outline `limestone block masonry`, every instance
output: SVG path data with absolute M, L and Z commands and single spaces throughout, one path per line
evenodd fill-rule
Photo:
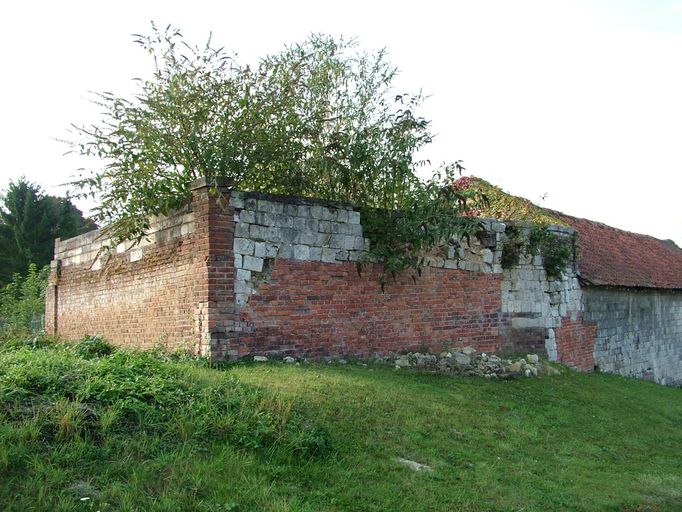
M 183 348 L 217 359 L 244 357 L 248 355 L 292 355 L 315 358 L 355 356 L 362 357 L 392 355 L 404 351 L 442 350 L 470 346 L 480 351 L 545 351 L 551 358 L 586 369 L 592 369 L 596 324 L 584 321 L 583 296 L 572 264 L 560 280 L 548 280 L 539 257 L 523 257 L 513 269 L 504 270 L 500 264 L 506 224 L 484 218 L 484 233 L 470 241 L 450 241 L 428 253 L 422 277 L 401 274 L 382 291 L 377 279 L 381 270 L 378 264 L 357 265 L 371 244 L 364 234 L 360 212 L 351 205 L 318 200 L 231 191 L 219 180 L 202 179 L 194 183 L 191 202 L 182 210 L 152 221 L 149 236 L 138 242 L 126 242 L 114 247 L 102 230 L 57 243 L 46 302 L 48 330 L 70 338 L 99 333 L 118 345 L 148 347 L 160 343 L 172 348 Z M 555 227 L 558 236 L 573 237 L 573 230 Z
M 667 385 L 682 386 L 682 293 L 670 290 L 654 290 L 607 287 L 586 287 L 584 292 L 585 300 L 585 318 L 596 324 L 596 336 L 597 340 L 594 350 L 595 363 L 601 371 L 643 378 Z

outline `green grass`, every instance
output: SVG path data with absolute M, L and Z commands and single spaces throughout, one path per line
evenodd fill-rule
M 607 375 L 566 372 L 560 376 L 502 382 L 429 374 L 369 365 L 333 365 L 235 364 L 217 370 L 192 360 L 176 360 L 157 354 L 103 353 L 81 346 L 4 348 L 0 356 L 0 506 L 8 510 L 386 511 L 591 510 L 665 511 L 682 510 L 682 390 Z M 432 472 L 415 472 L 395 461 L 400 457 L 432 466 Z

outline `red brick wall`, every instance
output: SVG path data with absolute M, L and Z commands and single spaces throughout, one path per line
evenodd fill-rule
M 158 343 L 166 344 L 171 348 L 183 348 L 198 349 L 194 333 L 197 316 L 198 293 L 202 293 L 199 284 L 203 259 L 196 249 L 196 236 L 190 235 L 167 243 L 147 248 L 144 256 L 140 261 L 129 262 L 126 254 L 115 255 L 101 270 L 91 271 L 88 264 L 69 266 L 62 269 L 57 288 L 57 333 L 68 339 L 78 338 L 86 334 L 96 334 L 103 335 L 114 344 L 138 348 L 149 348 Z
M 317 358 L 329 355 L 372 356 L 407 350 L 429 349 L 436 352 L 457 346 L 472 346 L 481 351 L 494 351 L 501 346 L 497 328 L 500 321 L 500 289 L 501 275 L 454 270 L 426 268 L 416 283 L 408 276 L 399 277 L 397 283 L 390 282 L 382 295 L 378 280 L 378 269 L 367 269 L 359 276 L 354 263 L 334 264 L 274 259 L 272 273 L 238 314 L 242 331 L 239 337 L 239 355 L 271 353 L 282 354 L 288 353 Z
M 63 262 L 60 273 L 55 265 L 46 299 L 46 327 L 69 339 L 88 334 L 100 334 L 116 344 L 145 349 L 161 342 L 170 348 L 186 348 L 214 359 L 234 358 L 259 354 L 291 354 L 308 357 L 343 356 L 372 357 L 414 350 L 438 351 L 470 345 L 480 351 L 525 350 L 543 353 L 546 327 L 512 327 L 512 317 L 523 317 L 526 313 L 502 307 L 504 274 L 480 271 L 427 267 L 415 282 L 408 271 L 387 285 L 383 294 L 379 282 L 379 266 L 366 266 L 360 276 L 353 261 L 332 263 L 267 257 L 252 246 L 252 259 L 264 264 L 264 270 L 236 274 L 234 250 L 236 206 L 230 206 L 229 193 L 215 195 L 206 180 L 195 184 L 192 206 L 177 217 L 161 220 L 152 244 L 115 254 L 99 268 L 98 252 L 102 242 L 91 234 L 58 243 L 57 257 Z M 596 327 L 578 318 L 575 322 L 567 318 L 555 333 L 560 361 L 592 370 Z M 284 222 L 291 211 L 300 214 L 299 205 L 287 204 L 287 214 L 269 212 L 273 199 L 253 202 L 254 217 L 259 223 L 270 218 Z M 245 305 L 235 305 L 235 276 L 249 285 Z M 281 236 L 292 234 L 276 225 L 269 230 Z M 254 235 L 242 227 L 240 237 Z M 267 245 L 262 238 L 256 238 L 257 245 Z M 344 218 L 337 211 L 329 218 Z M 305 218 L 306 226 L 318 220 Z
M 86 334 L 99 334 L 117 345 L 148 349 L 160 343 L 171 349 L 188 349 L 192 352 L 219 358 L 229 354 L 228 339 L 233 330 L 234 318 L 233 280 L 234 268 L 232 249 L 234 213 L 222 196 L 211 193 L 206 185 L 194 191 L 192 203 L 193 231 L 181 236 L 163 236 L 156 242 L 143 247 L 143 257 L 132 262 L 130 251 L 115 253 L 97 270 L 93 270 L 93 241 L 88 238 L 67 240 L 60 245 L 66 263 L 58 270 L 54 265 L 46 300 L 46 326 L 49 332 L 54 332 L 68 339 L 78 338 Z M 83 253 L 83 261 L 77 264 L 70 255 L 75 251 Z
M 200 252 L 204 254 L 205 273 L 201 280 L 202 294 L 206 296 L 207 314 L 205 327 L 202 333 L 204 353 L 216 361 L 237 356 L 236 349 L 231 344 L 234 334 L 235 311 L 234 306 L 234 256 L 233 251 L 234 229 L 234 210 L 229 204 L 229 191 L 217 196 L 207 189 L 196 191 L 194 200 L 197 229 L 197 233 L 202 233 L 201 240 L 202 248 Z M 197 208 L 197 202 L 203 206 Z
M 561 327 L 555 329 L 558 358 L 559 362 L 590 371 L 594 369 L 595 362 L 593 353 L 596 341 L 597 325 L 594 323 L 584 321 L 582 313 L 579 313 L 575 321 L 568 318 L 563 318 Z

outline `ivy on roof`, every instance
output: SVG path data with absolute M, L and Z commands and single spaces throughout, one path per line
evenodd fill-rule
M 567 227 L 568 224 L 550 211 L 536 205 L 527 199 L 511 195 L 505 192 L 500 188 L 491 184 L 483 179 L 471 176 L 460 178 L 454 182 L 453 186 L 457 191 L 470 190 L 476 191 L 480 195 L 488 199 L 485 201 L 479 201 L 471 205 L 476 216 L 489 217 L 504 221 L 527 221 L 542 225 L 554 224 Z

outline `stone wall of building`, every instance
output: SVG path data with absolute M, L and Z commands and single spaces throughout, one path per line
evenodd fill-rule
M 502 284 L 502 310 L 509 318 L 509 322 L 503 329 L 501 334 L 504 341 L 503 349 L 510 352 L 529 352 L 546 353 L 550 360 L 562 362 L 583 369 L 593 369 L 592 352 L 595 339 L 592 326 L 586 325 L 583 321 L 582 291 L 577 276 L 577 268 L 573 261 L 566 269 L 560 279 L 548 279 L 541 257 L 537 255 L 520 255 L 518 266 L 503 271 L 504 277 Z M 551 225 L 550 230 L 558 236 L 573 240 L 575 233 L 573 229 Z
M 582 298 L 572 265 L 561 280 L 548 280 L 539 258 L 522 256 L 518 265 L 505 271 L 500 264 L 506 225 L 486 219 L 482 235 L 469 241 L 451 241 L 429 252 L 421 277 L 404 272 L 383 288 L 379 285 L 380 265 L 359 263 L 370 244 L 363 231 L 361 214 L 352 205 L 301 198 L 234 192 L 203 179 L 196 183 L 191 205 L 165 219 L 154 219 L 148 238 L 111 247 L 100 231 L 58 242 L 47 301 L 48 329 L 71 338 L 87 333 L 100 334 L 121 345 L 147 347 L 160 342 L 175 348 L 184 347 L 216 359 L 262 354 L 294 354 L 317 358 L 328 356 L 383 356 L 409 350 L 440 350 L 471 346 L 480 351 L 536 352 L 586 368 L 584 353 L 590 352 L 594 339 L 577 336 L 576 332 L 590 333 L 581 320 Z M 558 235 L 572 237 L 573 231 L 556 227 Z
M 676 291 L 617 288 L 589 286 L 584 288 L 585 312 L 585 319 L 595 324 L 597 341 L 594 350 L 595 365 L 602 371 L 649 379 L 668 385 L 682 385 L 682 291 Z
M 440 350 L 470 345 L 481 351 L 533 352 L 546 353 L 553 359 L 584 367 L 576 352 L 586 352 L 585 346 L 577 347 L 566 329 L 560 330 L 564 320 L 580 325 L 581 294 L 572 264 L 561 280 L 548 280 L 540 257 L 521 256 L 518 266 L 505 271 L 500 264 L 505 227 L 503 223 L 488 219 L 484 221 L 485 235 L 467 242 L 446 244 L 432 251 L 426 258 L 427 269 L 416 279 L 408 272 L 382 290 L 378 283 L 379 266 L 363 265 L 361 275 L 355 266 L 371 243 L 364 236 L 360 215 L 352 206 L 307 199 L 232 192 L 231 204 L 235 209 L 235 289 L 239 353 L 306 354 L 315 357 L 334 355 L 372 356 L 419 349 Z M 573 237 L 573 229 L 552 227 L 558 236 Z M 557 347 L 565 340 L 570 343 L 560 354 Z M 585 340 L 591 351 L 594 338 Z

